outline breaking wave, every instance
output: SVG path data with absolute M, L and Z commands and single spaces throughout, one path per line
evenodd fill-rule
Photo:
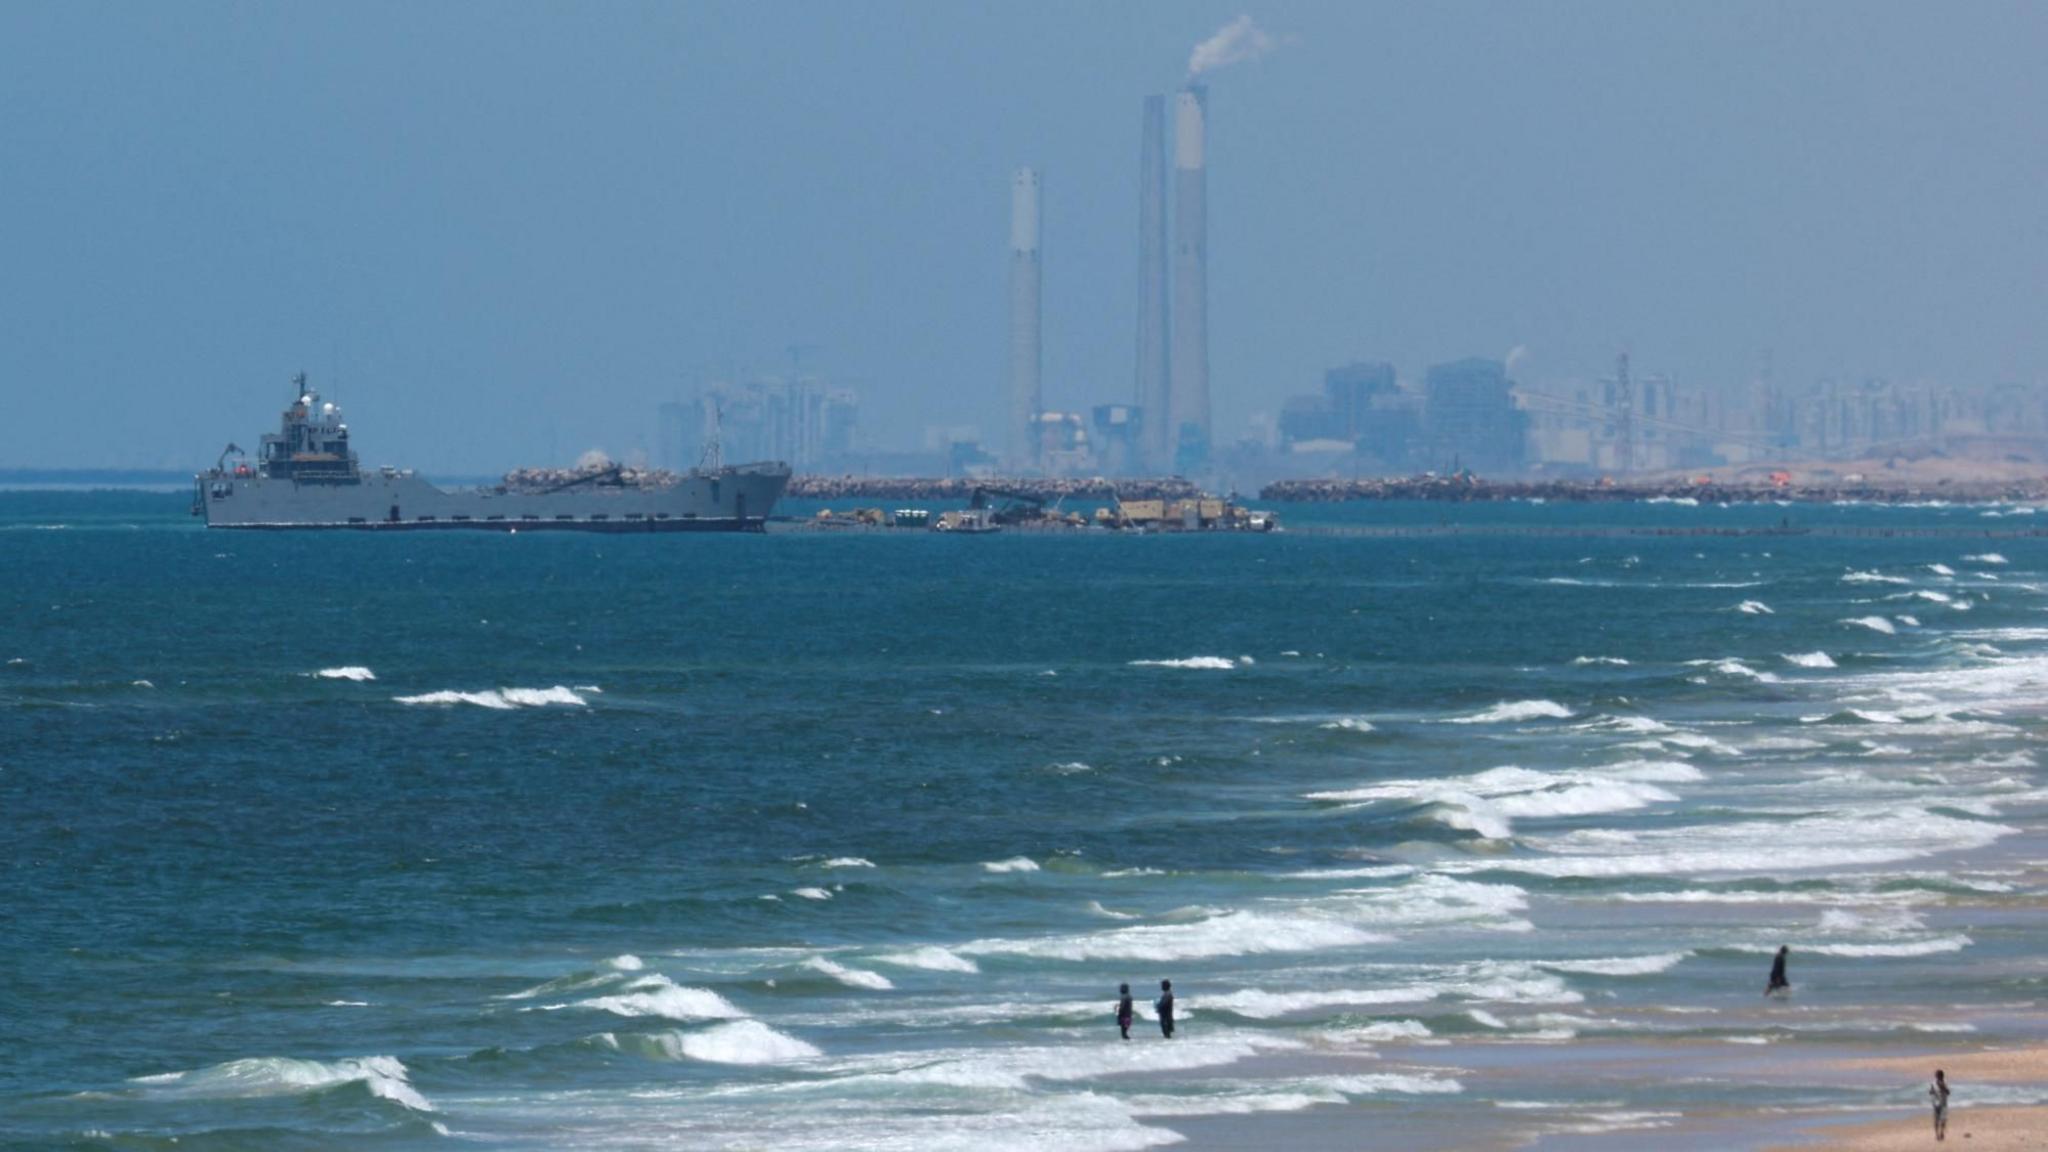
M 872 990 L 890 990 L 895 985 L 886 977 L 874 972 L 846 967 L 822 956 L 805 961 L 804 967 L 822 973 L 847 986 Z
M 373 1056 L 324 1062 L 277 1057 L 240 1059 L 195 1070 L 139 1077 L 132 1081 L 150 1096 L 184 1099 L 225 1099 L 307 1094 L 359 1082 L 373 1095 L 416 1111 L 432 1111 L 432 1105 L 410 1085 L 407 1067 L 393 1056 Z
M 1878 632 L 1889 635 L 1896 633 L 1896 629 L 1891 621 L 1881 616 L 1872 615 L 1858 618 L 1845 619 L 1840 622 L 1845 625 L 1860 626 Z
M 932 971 L 967 973 L 978 973 L 980 969 L 975 962 L 939 946 L 924 946 L 904 951 L 873 956 L 875 962 L 902 967 Z
M 1447 722 L 1462 724 L 1507 723 L 1541 719 L 1566 719 L 1574 715 L 1568 707 L 1547 699 L 1534 699 L 1511 702 L 1501 702 L 1493 707 L 1469 716 L 1453 718 Z
M 1679 761 L 1631 760 L 1601 769 L 1547 773 L 1508 765 L 1468 776 L 1429 780 L 1396 780 L 1352 790 L 1311 793 L 1306 798 L 1314 801 L 1348 803 L 1388 801 L 1424 804 L 1430 816 L 1449 827 L 1473 832 L 1486 839 L 1502 840 L 1514 835 L 1513 820 L 1575 817 L 1635 810 L 1654 804 L 1678 801 L 1678 797 L 1656 784 L 1701 780 L 1700 770 Z
M 1782 659 L 1798 667 L 1817 669 L 1832 669 L 1837 667 L 1836 662 L 1823 650 L 1809 653 L 1790 653 L 1782 655 Z
M 320 669 L 314 675 L 320 678 L 345 680 L 359 682 L 373 681 L 377 678 L 371 669 L 361 666 L 344 666 Z
M 695 1032 L 673 1031 L 637 1036 L 620 1037 L 607 1033 L 603 1037 L 611 1047 L 639 1052 L 654 1058 L 740 1065 L 783 1064 L 817 1057 L 823 1054 L 816 1046 L 780 1032 L 758 1021 L 749 1019 L 720 1024 Z
M 617 993 L 574 1002 L 571 1007 L 600 1010 L 627 1017 L 655 1017 L 683 1021 L 737 1019 L 748 1015 L 720 995 L 707 989 L 681 986 L 661 974 L 651 974 L 626 982 Z
M 1239 663 L 1229 658 L 1212 656 L 1198 656 L 1180 659 L 1154 660 L 1134 660 L 1128 662 L 1130 666 L 1154 667 L 1205 670 L 1229 670 L 1237 667 Z
M 544 689 L 524 688 L 504 688 L 471 692 L 447 690 L 412 696 L 393 697 L 396 703 L 419 706 L 449 706 L 465 704 L 496 710 L 511 710 L 524 707 L 540 707 L 552 705 L 582 707 L 587 705 L 585 698 L 569 688 L 559 685 Z

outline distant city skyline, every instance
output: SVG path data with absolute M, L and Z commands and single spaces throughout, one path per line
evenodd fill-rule
M 657 450 L 653 412 L 714 384 L 802 368 L 860 396 L 859 435 L 871 446 L 912 448 L 929 427 L 974 426 L 997 449 L 1008 417 L 1010 180 L 1019 167 L 1042 172 L 1042 391 L 1045 410 L 1079 414 L 1135 401 L 1140 268 L 1138 127 L 1144 99 L 1183 85 L 1196 44 L 1236 45 L 1248 59 L 1207 75 L 1207 384 L 1216 446 L 1242 439 L 1346 363 L 1388 361 L 1411 387 L 1438 363 L 1510 357 L 1517 385 L 1559 395 L 1598 382 L 1623 350 L 1692 390 L 1735 400 L 1767 355 L 1786 389 L 1882 378 L 1899 387 L 2039 391 L 2048 379 L 2048 241 L 2039 190 L 2048 186 L 2048 77 L 2035 64 L 2048 10 L 2029 4 L 1616 4 L 1023 4 L 973 10 L 905 4 L 334 7 L 16 5 L 0 8 L 0 218 L 10 239 L 0 278 L 0 467 L 203 467 L 228 443 L 270 427 L 296 370 L 348 407 L 364 458 L 458 474 Z

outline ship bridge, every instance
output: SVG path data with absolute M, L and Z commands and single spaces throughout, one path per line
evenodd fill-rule
M 293 376 L 294 403 L 283 412 L 280 432 L 263 435 L 259 452 L 259 468 L 266 478 L 318 484 L 355 484 L 361 481 L 356 455 L 350 447 L 348 429 L 339 406 L 321 401 L 318 391 L 309 386 L 304 372 Z

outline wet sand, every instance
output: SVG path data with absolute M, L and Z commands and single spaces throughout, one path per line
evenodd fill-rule
M 1741 1148 L 1774 1152 L 1874 1152 L 1934 1146 L 1930 1109 L 1919 1101 L 1934 1068 L 1944 1068 L 1954 1089 L 1947 1146 L 1979 1152 L 2021 1149 L 2048 1152 L 2048 1106 L 1973 1102 L 1974 1091 L 1998 1086 L 1994 1098 L 2011 1099 L 2014 1085 L 2048 1086 L 2048 1045 L 1977 1051 L 1925 1049 L 1918 1055 L 1876 1058 L 1779 1052 L 1761 1056 L 1728 1051 L 1725 1045 L 1633 1044 L 1574 1052 L 1572 1070 L 1581 1087 L 1605 1085 L 1633 1103 L 1518 1111 L 1493 1101 L 1562 1094 L 1532 1084 L 1544 1077 L 1557 1050 L 1523 1045 L 1453 1045 L 1424 1052 L 1382 1053 L 1387 1059 L 1357 1062 L 1378 1071 L 1452 1074 L 1465 1084 L 1468 1107 L 1454 1124 L 1394 1099 L 1370 1099 L 1291 1112 L 1163 1117 L 1152 1122 L 1181 1134 L 1188 1150 L 1263 1148 L 1399 1148 L 1407 1152 L 1630 1152 L 1652 1146 L 1678 1152 L 1726 1152 Z M 1849 1112 L 1734 1108 L 1693 1109 L 1675 1100 L 1659 1103 L 1651 1084 L 1679 1082 L 1689 1076 L 1738 1077 L 1746 1074 L 1820 1084 L 1883 1086 L 1900 1105 Z M 1289 1055 L 1269 1057 L 1268 1074 L 1284 1065 L 1304 1076 L 1329 1072 L 1334 1061 Z
M 1953 1090 L 1948 1139 L 1973 1150 L 2048 1149 L 2048 1107 L 2036 1105 L 2006 1106 L 1974 1106 L 1968 1103 L 1972 1084 L 2048 1085 L 2048 1046 L 1846 1061 L 1839 1065 L 1843 1070 L 1894 1074 L 1929 1081 L 1935 1068 L 1944 1070 Z M 1894 1149 L 1923 1148 L 1933 1143 L 1931 1109 L 1925 1106 L 1910 1110 L 1901 1109 L 1896 1117 L 1844 1126 L 1823 1126 L 1810 1129 L 1805 1140 L 1778 1146 L 1772 1152 L 1819 1149 L 1825 1152 L 1889 1152 Z
M 1946 1142 L 1939 1147 L 1959 1146 L 1974 1152 L 2003 1152 L 2010 1149 L 2048 1149 L 2048 1107 L 1972 1107 L 1952 1106 Z M 1900 1152 L 1937 1146 L 1933 1137 L 1930 1109 L 1922 1108 L 1908 1114 L 1902 1111 L 1896 1118 L 1841 1127 L 1816 1128 L 1801 1143 L 1778 1145 L 1769 1152 Z

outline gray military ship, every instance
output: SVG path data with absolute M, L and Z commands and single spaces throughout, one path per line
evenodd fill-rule
M 684 473 L 645 473 L 608 465 L 565 472 L 513 473 L 504 484 L 476 489 L 442 489 L 406 469 L 361 470 L 339 407 L 322 399 L 301 374 L 293 378 L 292 404 L 284 411 L 280 432 L 264 435 L 254 461 L 231 443 L 211 470 L 196 476 L 193 509 L 210 528 L 412 530 L 565 530 L 611 532 L 760 531 L 790 478 L 789 466 L 775 462 L 722 466 L 714 449 L 701 466 Z

